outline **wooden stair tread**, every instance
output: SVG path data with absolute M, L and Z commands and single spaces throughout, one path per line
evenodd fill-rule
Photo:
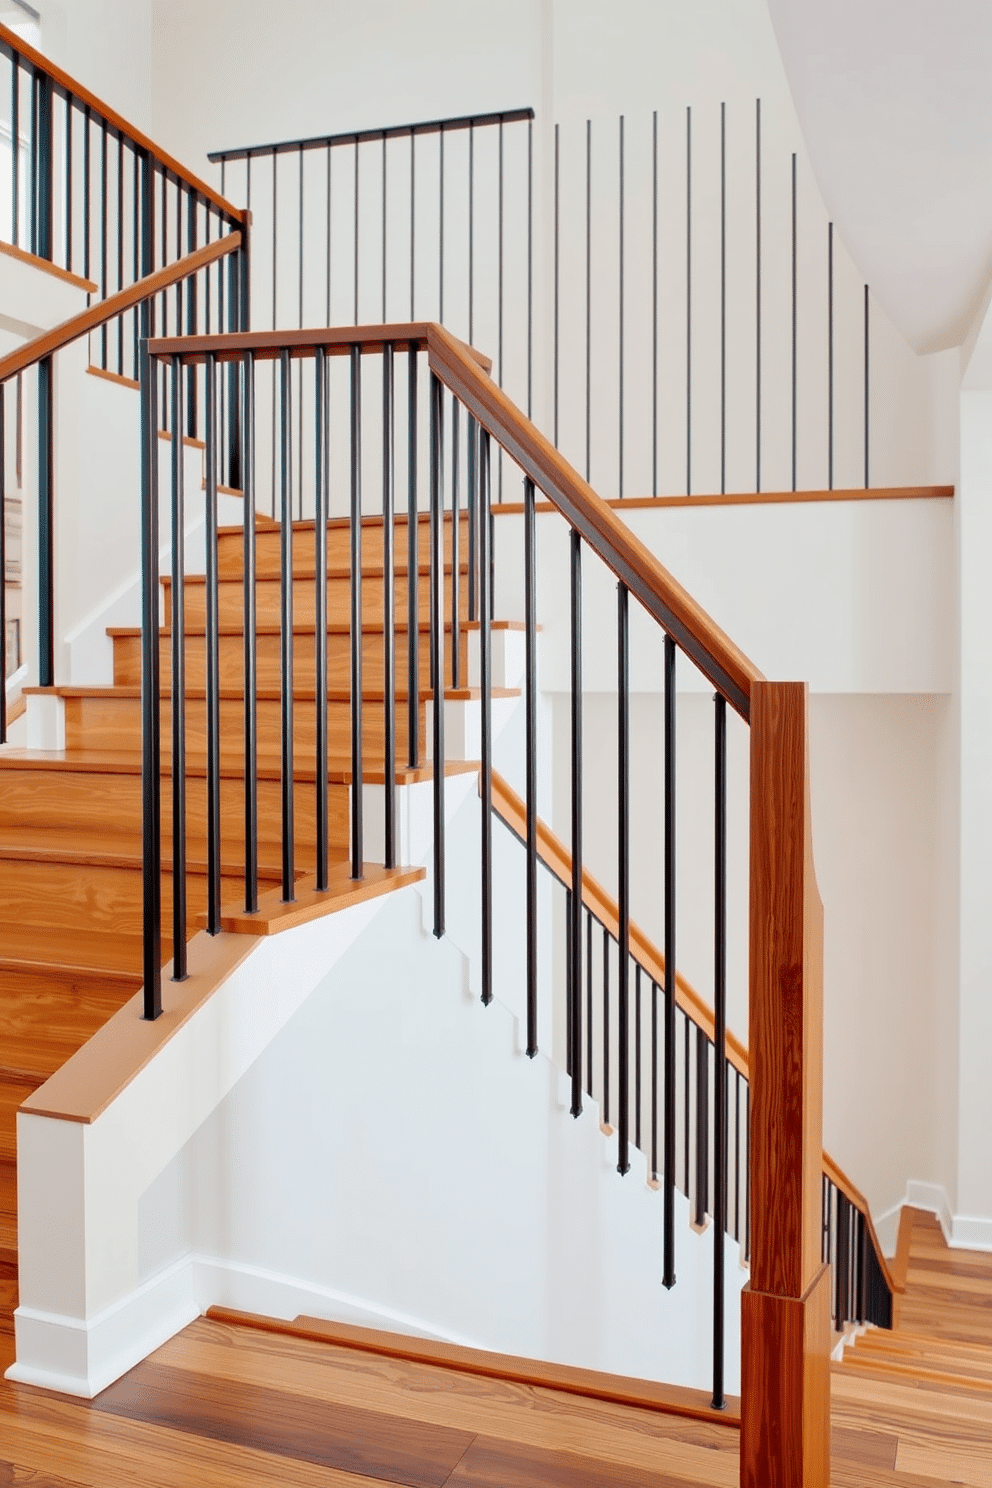
M 139 973 L 142 963 L 141 936 L 82 930 L 54 931 L 48 927 L 3 922 L 0 926 L 0 961 L 15 960 L 20 963 L 41 966 L 57 964 L 59 971 L 91 976 L 94 972 L 106 975 L 111 986 L 119 985 L 121 974 L 132 977 Z M 53 954 L 61 949 L 63 959 L 53 964 Z
M 139 751 L 79 750 L 44 751 L 21 749 L 5 749 L 0 755 L 0 769 L 32 769 L 137 775 L 141 775 L 141 760 Z M 350 754 L 329 754 L 328 781 L 334 784 L 347 784 L 352 781 Z M 397 784 L 405 784 L 432 778 L 432 771 L 429 764 L 411 768 L 398 762 L 396 766 Z M 365 760 L 362 777 L 368 783 L 381 783 L 383 779 L 383 764 Z M 299 784 L 316 780 L 313 762 L 296 762 L 293 775 Z M 479 768 L 478 762 L 446 761 L 445 775 L 469 772 Z M 243 769 L 222 756 L 220 773 L 223 778 L 243 779 Z M 194 757 L 187 760 L 186 776 L 203 777 L 206 772 L 204 763 Z M 279 768 L 260 762 L 258 778 L 277 780 L 281 778 Z
M 143 856 L 140 840 L 131 843 L 123 842 L 109 849 L 106 836 L 76 829 L 0 828 L 0 861 L 28 861 L 73 864 L 81 866 L 129 868 L 140 872 L 143 866 Z M 244 861 L 221 859 L 221 877 L 232 877 L 244 873 Z M 258 870 L 260 879 L 278 881 L 281 873 L 280 864 L 260 862 Z M 207 860 L 189 853 L 186 866 L 189 874 L 202 875 L 208 872 Z M 173 865 L 172 853 L 165 850 L 171 843 L 171 833 L 163 833 L 162 867 L 171 873 Z
M 351 572 L 350 563 L 328 557 L 327 581 L 350 580 Z M 361 570 L 363 583 L 384 579 L 386 566 L 380 561 L 364 559 Z M 292 569 L 293 580 L 301 582 L 316 580 L 316 568 L 313 562 L 295 559 Z M 243 585 L 244 573 L 224 571 L 218 573 L 218 583 Z M 280 583 L 280 573 L 256 572 L 256 583 Z M 427 581 L 431 571 L 429 559 L 422 558 L 418 560 L 417 577 Z M 395 578 L 405 578 L 408 574 L 408 566 L 404 556 L 402 560 L 397 557 L 393 570 Z M 202 572 L 183 575 L 185 584 L 202 586 L 207 580 Z M 159 582 L 164 587 L 171 587 L 171 572 L 160 573 Z M 458 573 L 467 578 L 469 567 L 467 560 L 459 563 Z M 450 576 L 454 571 L 453 563 L 446 561 L 443 572 Z
M 141 628 L 134 626 L 112 626 L 105 629 L 110 638 L 141 638 Z M 351 636 L 350 623 L 328 620 L 327 635 Z M 383 635 L 385 629 L 380 619 L 363 620 L 362 635 Z M 255 633 L 259 636 L 280 636 L 280 625 L 258 620 Z M 297 621 L 294 617 L 293 634 L 313 638 L 315 625 Z M 244 626 L 235 626 L 221 622 L 218 628 L 219 635 L 242 637 Z M 205 626 L 186 622 L 184 636 L 205 636 Z M 396 634 L 406 634 L 409 629 L 405 615 L 396 619 L 393 629 Z M 515 622 L 500 623 L 494 622 L 491 629 L 524 629 L 523 625 Z M 478 629 L 478 622 L 460 620 L 459 631 Z M 160 639 L 171 638 L 171 626 L 164 625 L 159 628 Z M 418 633 L 423 639 L 428 633 L 430 623 L 425 621 L 418 626 Z M 450 635 L 454 627 L 449 619 L 445 624 L 445 632 Z
M 329 864 L 328 889 L 318 893 L 311 883 L 297 883 L 296 898 L 292 903 L 283 903 L 280 889 L 259 895 L 257 914 L 247 915 L 241 903 L 221 907 L 221 928 L 230 933 L 257 936 L 275 934 L 420 881 L 426 876 L 426 869 L 404 867 L 392 869 L 369 863 L 363 865 L 363 878 L 357 881 L 351 877 L 350 862 Z M 202 928 L 206 923 L 205 915 L 199 917 Z
M 111 700 L 115 699 L 140 700 L 141 688 L 139 684 L 108 684 L 102 685 L 61 686 L 54 688 L 24 688 L 25 693 L 59 696 L 64 699 Z M 445 698 L 449 700 L 477 699 L 481 697 L 481 688 L 445 688 Z M 328 687 L 327 702 L 351 702 L 350 688 Z M 293 686 L 293 698 L 298 701 L 316 701 L 317 694 L 313 686 Z M 281 689 L 257 687 L 255 695 L 259 701 L 282 701 Z M 384 703 L 385 691 L 380 687 L 362 690 L 363 703 Z M 244 689 L 221 687 L 218 692 L 219 699 L 229 701 L 244 701 Z M 492 687 L 491 694 L 494 698 L 521 697 L 520 688 Z M 186 685 L 185 696 L 187 700 L 204 701 L 207 693 L 204 687 Z M 409 703 L 409 691 L 399 686 L 394 692 L 396 706 Z M 417 698 L 423 703 L 432 699 L 433 691 L 429 686 L 420 688 Z M 171 689 L 162 686 L 159 696 L 164 700 L 171 700 Z

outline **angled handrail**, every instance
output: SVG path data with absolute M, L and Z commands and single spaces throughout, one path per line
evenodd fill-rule
M 213 263 L 241 248 L 243 239 L 241 231 L 233 232 L 158 270 L 111 296 L 94 304 L 0 359 L 0 383 L 49 357 L 152 296 L 179 283 Z
M 868 1201 L 825 1150 L 822 1156 L 823 1174 L 864 1218 L 880 1269 L 890 1292 L 903 1292 L 904 1284 L 897 1279 L 884 1253 L 873 1223 Z M 573 879 L 571 851 L 545 823 L 539 820 L 537 828 L 537 854 L 544 866 L 565 889 L 571 889 Z M 520 841 L 526 840 L 526 807 L 522 799 L 498 772 L 492 771 L 492 810 Z M 582 867 L 583 903 L 597 921 L 616 938 L 619 927 L 619 906 L 587 868 Z M 713 1011 L 681 972 L 675 971 L 677 1005 L 687 1018 L 713 1042 L 715 1036 L 715 1019 Z M 665 955 L 631 919 L 630 926 L 630 950 L 632 958 L 656 984 L 663 985 L 665 970 Z M 745 1079 L 749 1079 L 749 1061 L 747 1047 L 728 1029 L 726 1033 L 726 1057 L 729 1064 Z

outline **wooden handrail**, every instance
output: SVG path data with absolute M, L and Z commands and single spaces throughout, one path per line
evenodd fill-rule
M 185 364 L 201 363 L 211 354 L 220 362 L 239 360 L 245 351 L 252 351 L 258 360 L 276 360 L 285 347 L 293 357 L 306 357 L 320 347 L 329 355 L 347 355 L 356 343 L 364 354 L 378 354 L 389 343 L 397 350 L 428 350 L 431 328 L 430 322 L 403 322 L 292 330 L 225 333 L 196 338 L 195 344 L 188 338 L 155 338 L 148 343 L 151 357 L 166 359 L 179 355 Z M 492 370 L 492 359 L 465 343 L 452 339 L 484 374 Z
M 598 556 L 747 722 L 750 716 L 751 684 L 764 679 L 758 669 L 540 432 L 490 379 L 482 374 L 464 346 L 439 325 L 428 326 L 428 351 L 431 370 L 455 393 L 468 410 L 554 504 Z
M 899 1292 L 904 1290 L 887 1261 L 873 1223 L 867 1200 L 824 1149 L 822 1156 L 823 1173 L 866 1220 L 876 1256 L 890 1291 Z M 521 798 L 498 772 L 492 771 L 492 808 L 499 819 L 523 842 L 526 836 L 526 807 Z M 570 890 L 572 885 L 572 860 L 570 851 L 540 818 L 537 824 L 537 856 L 562 886 Z M 585 867 L 582 874 L 583 905 L 616 939 L 619 926 L 619 909 L 616 902 Z M 715 1019 L 712 1011 L 688 980 L 676 971 L 676 1003 L 683 1013 L 713 1041 L 715 1034 Z M 629 928 L 631 956 L 653 981 L 661 986 L 665 973 L 665 956 L 632 920 Z M 728 1029 L 726 1037 L 726 1056 L 731 1066 L 745 1078 L 750 1079 L 747 1047 Z
M 22 59 L 36 72 L 48 77 L 63 94 L 69 94 L 118 135 L 125 137 L 140 150 L 148 153 L 159 166 L 221 211 L 233 222 L 242 222 L 243 213 L 213 188 L 190 172 L 140 130 L 126 120 L 102 100 L 28 44 L 15 32 L 0 23 L 0 46 Z
M 242 243 L 242 232 L 235 231 L 156 271 L 106 299 L 99 301 L 77 315 L 35 338 L 0 360 L 0 383 L 57 352 L 150 297 L 170 287 L 240 248 Z

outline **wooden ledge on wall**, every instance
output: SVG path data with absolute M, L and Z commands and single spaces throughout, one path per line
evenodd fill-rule
M 115 384 L 135 391 L 140 390 L 140 382 L 136 380 L 104 368 L 91 364 L 86 367 L 87 373 Z
M 951 500 L 955 493 L 954 485 L 927 485 L 921 486 L 877 487 L 719 494 L 644 496 L 607 499 L 606 503 L 612 510 L 649 510 L 675 508 L 731 507 L 751 505 L 804 504 L 890 500 Z M 505 502 L 491 506 L 494 515 L 521 515 L 524 509 L 522 502 Z M 537 501 L 535 509 L 538 513 L 557 510 L 551 501 Z
M 77 275 L 47 260 L 9 243 L 0 241 L 0 254 L 7 256 L 27 265 L 42 271 L 78 288 L 82 291 L 91 294 L 98 293 L 99 286 L 94 282 Z

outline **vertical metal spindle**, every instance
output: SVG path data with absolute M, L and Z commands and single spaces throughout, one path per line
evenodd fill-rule
M 477 515 L 478 505 L 477 483 L 478 479 L 478 430 L 476 420 L 472 414 L 467 415 L 467 507 L 468 529 L 467 533 L 468 555 L 468 617 L 470 624 L 478 619 Z
M 443 324 L 444 312 L 444 130 L 443 124 L 439 130 L 439 213 L 438 236 L 439 288 L 439 312 L 438 317 L 439 323 Z
M 20 176 L 20 109 L 19 94 L 20 60 L 16 51 L 11 51 L 11 132 L 12 172 L 12 235 L 11 240 L 14 247 L 19 246 L 19 198 Z M 84 219 L 88 224 L 88 212 L 84 210 Z M 88 277 L 88 263 L 85 275 Z
M 221 845 L 219 649 L 218 516 L 217 489 L 218 449 L 216 415 L 217 362 L 214 354 L 207 354 L 205 370 L 206 415 L 205 439 L 206 493 L 205 529 L 206 551 L 205 557 L 206 705 L 206 763 L 208 878 L 207 931 L 214 936 L 221 930 Z
M 755 321 L 756 335 L 755 407 L 755 491 L 761 492 L 761 375 L 762 365 L 761 342 L 761 98 L 756 100 L 755 132 L 756 232 L 756 313 Z
M 394 557 L 394 376 L 394 347 L 390 342 L 383 349 L 383 614 L 384 766 L 384 864 L 386 868 L 396 867 L 395 790 L 395 602 Z
M 618 358 L 618 497 L 623 498 L 624 414 L 624 205 L 624 115 L 619 118 L 619 232 L 618 255 L 618 315 L 619 335 Z
M 855 1319 L 860 1323 L 865 1323 L 868 1311 L 867 1294 L 867 1244 L 865 1215 L 858 1211 L 855 1220 L 856 1233 L 855 1262 Z
M 452 395 L 451 476 L 452 489 L 451 586 L 451 605 L 452 623 L 451 646 L 452 668 L 452 687 L 457 689 L 461 686 L 460 667 L 461 634 L 460 625 L 460 494 L 459 490 L 460 454 L 460 406 L 457 398 Z
M 281 392 L 280 405 L 281 499 L 280 507 L 281 725 L 282 884 L 282 901 L 289 903 L 295 899 L 294 776 L 294 754 L 293 735 L 294 719 L 293 590 L 292 471 L 292 376 L 289 350 L 285 348 L 280 353 Z
M 328 717 L 327 601 L 328 569 L 327 549 L 329 496 L 328 483 L 327 368 L 324 347 L 317 346 L 314 353 L 315 423 L 315 511 L 314 534 L 315 588 L 315 752 L 316 890 L 323 893 L 328 887 Z
M 441 939 L 445 929 L 444 736 L 444 604 L 443 491 L 444 481 L 443 458 L 443 387 L 438 377 L 431 372 L 430 398 L 430 640 L 433 732 L 432 753 L 434 832 L 433 872 L 434 884 L 434 935 Z
M 849 1246 L 850 1235 L 848 1213 L 849 1204 L 846 1196 L 838 1190 L 836 1203 L 837 1207 L 837 1256 L 835 1282 L 836 1300 L 836 1324 L 838 1331 L 842 1331 L 845 1323 L 850 1316 L 848 1290 Z
M 791 469 L 792 491 L 797 489 L 797 156 L 793 151 L 791 169 L 791 231 L 791 291 L 792 295 L 791 308 L 792 313 L 791 332 Z
M 864 488 L 869 489 L 869 450 L 870 428 L 870 366 L 869 362 L 870 342 L 869 303 L 869 287 L 865 283 L 864 288 L 864 451 Z
M 750 1260 L 751 1227 L 751 1209 L 750 1205 L 751 1197 L 750 1172 L 750 1139 L 751 1127 L 750 1118 L 751 1106 L 750 1087 L 748 1082 L 746 1089 L 745 1114 L 745 1165 L 744 1169 L 745 1191 L 745 1236 L 744 1259 L 746 1263 Z
M 582 964 L 582 873 L 583 851 L 582 777 L 583 765 L 582 662 L 582 555 L 580 534 L 573 527 L 571 531 L 570 598 L 571 659 L 570 694 L 571 716 L 571 840 L 572 868 L 570 937 L 573 972 L 573 991 L 571 1069 L 572 1080 L 571 1113 L 576 1119 L 582 1112 L 582 1030 L 581 1007 Z M 586 1036 L 591 1049 L 591 1019 L 587 1023 Z
M 592 1099 L 593 1085 L 593 1064 L 594 1060 L 593 1037 L 593 917 L 589 911 L 586 923 L 587 932 L 586 939 L 586 1082 L 585 1087 L 587 1096 Z
M 721 142 L 720 197 L 721 230 L 720 253 L 721 303 L 720 399 L 721 495 L 726 491 L 726 103 L 721 101 Z
M 410 136 L 410 320 L 414 321 L 415 289 L 415 149 L 416 139 L 415 132 L 411 127 Z
M 691 106 L 687 106 L 686 113 L 686 496 L 690 495 L 692 490 L 691 480 L 692 382 L 691 330 L 692 326 L 692 277 L 691 273 L 692 249 L 691 185 L 692 181 L 691 132 Z
M 72 272 L 73 221 L 72 182 L 73 160 L 73 99 L 71 93 L 65 92 L 65 140 L 64 145 L 65 177 L 64 199 L 65 207 L 65 266 L 68 271 Z M 12 150 L 16 147 L 12 136 Z
M 478 533 L 479 537 L 479 586 L 481 750 L 481 932 L 482 1002 L 488 1005 L 493 998 L 492 983 L 492 782 L 490 585 L 489 545 L 491 538 L 489 516 L 491 496 L 490 436 L 487 430 L 480 428 Z
M 38 604 L 39 644 L 38 680 L 41 687 L 53 687 L 55 683 L 54 574 L 54 384 L 53 358 L 49 355 L 38 362 Z
M 656 1184 L 658 1172 L 658 988 L 657 984 L 653 978 L 651 984 L 651 1156 L 650 1167 L 651 1181 Z
M 629 777 L 629 597 L 625 584 L 619 583 L 618 588 L 618 979 L 618 1130 L 619 1134 L 618 1171 L 625 1174 L 629 1169 L 629 982 L 630 864 Z
M 591 479 L 591 204 L 591 181 L 592 131 L 591 120 L 587 118 L 586 139 L 586 256 L 585 337 L 585 478 L 588 483 Z
M 529 420 L 532 416 L 533 358 L 533 117 L 528 120 L 527 211 L 527 350 L 527 414 Z
M 159 610 L 160 603 L 159 552 L 157 400 L 157 374 L 148 353 L 147 339 L 143 338 L 141 352 L 142 487 L 141 492 L 142 630 L 142 807 L 143 829 L 143 1018 L 152 1021 L 162 1013 L 161 988 L 161 777 Z
M 408 605 L 407 610 L 408 718 L 407 723 L 409 768 L 416 769 L 419 763 L 419 524 L 417 478 L 418 451 L 417 430 L 418 401 L 417 386 L 417 347 L 411 342 L 408 357 L 408 496 L 407 517 L 408 552 L 407 575 Z
M 350 494 L 350 568 L 351 590 L 350 637 L 351 659 L 351 763 L 352 781 L 351 804 L 351 855 L 352 879 L 364 878 L 363 810 L 362 645 L 363 612 L 362 599 L 362 483 L 361 439 L 362 429 L 361 404 L 361 347 L 355 343 L 350 350 L 351 473 Z M 357 145 L 356 141 L 356 187 L 357 183 Z
M 676 925 L 675 902 L 675 703 L 675 643 L 666 633 L 665 642 L 664 696 L 664 769 L 665 813 L 664 838 L 665 1038 L 664 1097 L 664 1250 L 663 1285 L 669 1289 L 676 1284 L 674 1230 L 676 1133 L 675 1124 L 676 1084 L 675 1041 L 676 985 L 675 980 L 675 937 Z
M 602 969 L 603 995 L 603 1079 L 602 1102 L 602 1121 L 604 1126 L 610 1127 L 610 1013 L 609 982 L 609 931 L 603 927 L 603 965 Z
M 387 318 L 386 310 L 387 300 L 387 153 L 387 137 L 384 129 L 382 136 L 382 266 L 382 321 L 385 325 Z
M 244 713 L 245 769 L 244 773 L 245 869 L 245 911 L 249 914 L 257 912 L 258 904 L 257 719 L 256 554 L 255 493 L 255 366 L 252 352 L 245 351 L 242 361 L 241 474 L 243 490 Z
M 332 207 L 332 156 L 331 147 L 328 143 L 326 151 L 326 218 L 325 222 L 326 242 L 325 258 L 326 270 L 326 324 L 329 328 L 331 321 L 331 229 Z
M 503 357 L 504 331 L 504 123 L 501 115 L 498 126 L 498 247 L 497 251 L 498 265 L 498 385 L 502 389 L 504 372 Z M 503 494 L 503 452 L 500 446 L 498 460 L 498 501 L 502 504 Z
M 190 438 L 196 438 L 198 425 L 197 414 L 197 367 L 192 363 L 187 369 L 187 398 L 186 431 Z M 197 276 L 193 274 L 187 277 L 186 318 L 186 335 L 191 336 L 198 334 L 198 295 Z M 197 242 L 197 227 L 198 203 L 195 194 L 191 190 L 187 195 L 187 253 L 195 253 Z M 273 452 L 275 448 L 275 441 L 273 436 Z
M 469 123 L 468 196 L 468 320 L 469 344 L 473 345 L 474 327 L 474 123 Z
M 653 136 L 652 159 L 652 494 L 657 496 L 658 492 L 658 126 L 658 112 L 654 110 L 652 132 Z
M 635 1078 L 634 1101 L 634 1146 L 641 1149 L 642 1066 L 641 1052 L 642 1030 L 641 966 L 638 962 L 635 966 L 635 1018 L 634 1041 L 634 1074 Z
M 834 306 L 833 221 L 828 223 L 828 423 L 827 427 L 828 443 L 828 489 L 832 490 L 834 482 Z
M 683 1169 L 686 1197 L 689 1198 L 691 1193 L 690 1174 L 690 1140 L 691 1124 L 690 1120 L 691 1110 L 690 1096 L 691 1086 L 691 1045 L 690 1022 L 688 1014 L 684 1012 L 683 1017 L 684 1045 L 683 1050 L 684 1079 L 683 1084 L 683 1147 Z
M 107 126 L 105 121 L 101 121 L 101 258 L 100 287 L 101 297 L 106 300 L 108 291 L 107 201 Z M 102 357 L 102 368 L 107 371 L 108 326 L 105 321 L 101 329 Z M 154 367 L 157 376 L 157 362 Z
M 538 1052 L 537 1008 L 538 938 L 537 881 L 537 773 L 536 576 L 535 487 L 533 481 L 526 477 L 524 484 L 524 571 L 525 593 L 525 780 L 526 814 L 526 931 L 527 1055 L 533 1058 Z
M 725 1237 L 727 1226 L 727 1081 L 726 1034 L 726 701 L 717 693 L 715 700 L 714 770 L 715 775 L 714 914 L 714 1229 L 713 1320 L 713 1409 L 725 1409 L 724 1382 Z
M 354 149 L 354 323 L 358 325 L 359 295 L 359 219 L 360 197 L 360 177 L 359 172 L 360 152 L 359 141 L 356 134 Z
M 740 1104 L 741 1076 L 739 1070 L 734 1070 L 735 1083 L 735 1120 L 734 1124 L 735 1144 L 734 1171 L 735 1176 L 734 1193 L 734 1232 L 735 1240 L 740 1243 L 740 1204 L 741 1182 L 741 1147 L 740 1143 L 741 1125 Z
M 171 480 L 172 509 L 171 514 L 172 554 L 171 573 L 171 710 L 173 922 L 173 981 L 184 981 L 187 975 L 186 938 L 187 906 L 186 881 L 185 697 L 184 492 L 184 454 L 180 414 L 182 377 L 181 359 L 177 356 L 172 359 L 171 400 L 172 408 L 171 455 L 172 461 Z
M 704 1224 L 709 1205 L 709 1183 L 708 1160 L 709 1136 L 708 1132 L 709 1116 L 708 1074 L 709 1070 L 709 1041 L 703 1029 L 697 1026 L 696 1033 L 696 1129 L 695 1140 L 696 1162 L 695 1189 L 695 1224 L 701 1228 Z
M 560 126 L 556 122 L 555 129 L 554 183 L 554 297 L 553 320 L 553 434 L 555 447 L 559 448 L 559 336 L 560 318 L 559 291 L 560 267 L 560 141 L 559 134 Z

